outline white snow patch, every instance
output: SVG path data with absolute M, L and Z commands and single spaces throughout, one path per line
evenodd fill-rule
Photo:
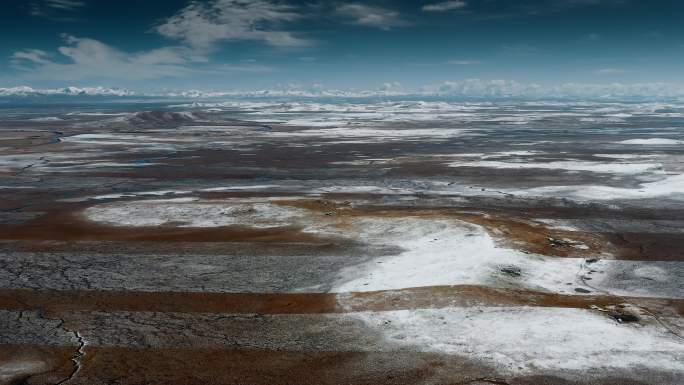
M 624 140 L 617 143 L 624 144 L 647 145 L 673 145 L 684 144 L 684 141 L 672 139 L 660 138 L 652 138 L 648 139 L 636 139 Z
M 527 254 L 520 251 L 498 247 L 489 234 L 480 226 L 456 220 L 448 220 L 409 218 L 371 218 L 355 221 L 356 239 L 376 244 L 388 244 L 398 246 L 404 250 L 398 255 L 388 256 L 346 269 L 341 272 L 342 278 L 331 288 L 335 292 L 354 292 L 398 289 L 412 287 L 469 284 L 512 285 L 564 293 L 575 293 L 572 284 L 576 283 L 576 276 L 583 260 L 575 258 L 556 258 Z M 500 271 L 502 266 L 516 266 L 521 268 L 522 280 L 511 279 Z
M 377 158 L 375 159 L 367 158 L 365 159 L 359 159 L 351 161 L 344 161 L 332 162 L 329 164 L 342 165 L 365 166 L 369 165 L 378 164 L 387 164 L 392 162 L 395 158 Z
M 146 200 L 130 202 L 120 202 L 95 206 L 86 209 L 84 213 L 89 220 L 120 226 L 131 226 L 135 227 L 156 226 L 171 224 L 181 227 L 215 227 L 235 225 L 244 225 L 259 228 L 266 228 L 292 225 L 307 214 L 305 210 L 280 206 L 265 202 L 199 202 L 197 198 L 187 197 L 163 200 Z
M 15 360 L 0 362 L 0 381 L 9 381 L 19 377 L 37 373 L 46 370 L 47 366 L 45 362 L 41 361 Z
M 40 167 L 41 170 L 46 170 L 52 172 L 77 172 L 85 168 L 86 169 L 106 168 L 113 167 L 111 168 L 123 167 L 127 168 L 128 167 L 138 168 L 156 165 L 160 163 L 135 163 L 113 162 L 91 162 L 89 163 L 77 163 L 73 165 L 67 166 L 61 166 L 51 165 Z
M 256 190 L 269 189 L 283 187 L 282 185 L 265 184 L 267 185 L 251 185 L 233 186 L 221 187 L 207 188 L 198 190 L 204 192 L 215 192 L 248 190 Z
M 368 217 L 360 219 L 340 218 L 302 209 L 277 204 L 279 199 L 231 199 L 219 201 L 202 201 L 192 197 L 179 198 L 106 203 L 88 208 L 83 213 L 88 219 L 113 225 L 135 227 L 169 225 L 180 227 L 213 227 L 237 225 L 261 228 L 292 226 L 301 228 L 306 232 L 328 236 L 343 237 L 373 245 L 384 245 L 399 248 L 400 252 L 343 269 L 337 281 L 333 283 L 331 291 L 340 293 L 398 289 L 416 287 L 471 284 L 495 287 L 521 288 L 576 295 L 575 288 L 584 285 L 578 277 L 583 271 L 584 259 L 547 257 L 498 246 L 495 241 L 481 226 L 453 219 L 407 217 L 399 218 Z M 633 263 L 626 261 L 609 261 L 604 259 L 593 264 L 592 285 L 614 295 L 629 295 L 638 290 L 640 296 L 661 296 L 663 288 L 656 292 L 649 288 L 615 289 L 606 271 L 633 271 Z M 514 267 L 520 270 L 520 276 L 510 276 L 501 269 Z M 319 286 L 302 290 L 318 292 Z M 575 242 L 578 248 L 587 248 L 583 244 Z M 644 262 L 639 267 L 647 267 L 650 263 Z
M 57 122 L 62 121 L 64 120 L 58 117 L 40 117 L 36 118 L 28 119 L 28 120 L 36 122 Z
M 594 154 L 594 156 L 598 157 L 614 159 L 651 159 L 656 157 L 659 155 L 653 154 Z
M 116 134 L 80 134 L 62 138 L 62 140 L 69 142 L 98 143 L 135 143 L 139 145 L 143 143 L 156 142 L 193 142 L 197 140 L 190 138 L 183 138 L 176 136 L 169 138 L 160 137 L 156 136 L 144 135 Z
M 520 151 L 512 151 L 496 152 L 488 154 L 484 157 L 486 158 L 502 156 L 532 156 L 540 154 L 540 151 L 522 150 Z
M 574 171 L 583 171 L 603 173 L 628 174 L 638 174 L 652 172 L 662 172 L 663 165 L 659 163 L 626 163 L 612 162 L 570 161 L 535 162 L 511 161 L 460 161 L 447 164 L 450 167 L 479 167 L 503 169 L 554 169 Z
M 579 119 L 581 121 L 579 122 L 590 123 L 624 123 L 625 121 L 623 118 L 615 116 L 607 116 L 603 117 L 587 117 Z
M 504 374 L 538 374 L 540 370 L 549 371 L 584 371 L 590 369 L 626 369 L 645 368 L 675 372 L 684 372 L 684 344 L 654 321 L 644 324 L 620 324 L 604 315 L 583 309 L 527 307 L 468 307 L 461 308 L 425 309 L 378 312 L 362 312 L 349 314 L 350 319 L 359 319 L 380 332 L 387 343 L 401 347 L 416 348 L 421 351 L 463 355 L 493 366 Z
M 544 224 L 546 228 L 564 231 L 582 231 L 578 228 L 570 225 L 565 222 L 556 219 L 538 218 L 533 218 L 534 222 L 536 222 Z
M 632 189 L 606 186 L 588 185 L 570 186 L 548 186 L 516 191 L 512 191 L 515 195 L 540 196 L 562 196 L 568 198 L 586 200 L 605 200 L 628 199 L 651 198 L 659 197 L 684 198 L 684 175 L 671 175 L 659 181 L 653 182 L 643 183 L 640 188 L 636 188 Z
M 71 112 L 66 114 L 66 115 L 71 116 L 124 116 L 131 115 L 131 113 L 124 112 L 120 113 L 95 112 Z
M 659 282 L 668 282 L 670 279 L 670 275 L 666 270 L 661 267 L 657 266 L 643 266 L 636 268 L 633 272 L 634 275 L 640 278 L 644 278 L 652 280 Z
M 323 187 L 312 190 L 315 193 L 348 193 L 371 194 L 391 195 L 396 194 L 415 194 L 415 190 L 368 185 L 369 186 L 358 185 L 354 186 L 350 185 L 351 186 L 335 186 Z
M 383 140 L 413 138 L 450 138 L 460 136 L 469 131 L 471 131 L 467 129 L 437 128 L 394 129 L 389 129 L 362 127 L 341 127 L 337 128 L 317 129 L 306 129 L 297 131 L 279 132 L 267 132 L 268 137 L 316 137 L 340 139 L 349 138 L 371 138 L 377 140 Z

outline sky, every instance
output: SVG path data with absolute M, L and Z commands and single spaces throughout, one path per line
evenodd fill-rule
M 4 0 L 0 21 L 0 88 L 24 85 L 40 88 L 75 86 L 120 87 L 143 91 L 180 90 L 245 90 L 301 88 L 414 90 L 484 84 L 517 84 L 547 87 L 572 83 L 590 86 L 613 84 L 659 87 L 684 84 L 684 0 L 497 0 L 401 1 L 361 0 L 357 2 L 328 1 L 224 0 L 107 1 L 99 0 Z

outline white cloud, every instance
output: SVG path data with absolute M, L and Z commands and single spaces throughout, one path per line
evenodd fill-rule
M 85 4 L 83 1 L 73 0 L 45 0 L 43 3 L 45 6 L 50 8 L 69 11 L 72 11 L 85 6 Z
M 384 30 L 388 30 L 394 27 L 406 26 L 408 23 L 401 18 L 399 12 L 392 10 L 380 7 L 356 3 L 344 4 L 337 7 L 335 11 L 340 16 L 350 21 L 351 23 L 364 26 L 378 28 Z
M 488 98 L 509 97 L 532 98 L 566 98 L 586 100 L 607 99 L 624 100 L 634 98 L 643 98 L 649 100 L 657 100 L 661 98 L 679 98 L 684 101 L 684 84 L 668 83 L 639 83 L 629 84 L 615 83 L 593 84 L 569 83 L 542 86 L 532 83 L 525 83 L 509 80 L 465 79 L 467 80 L 449 81 L 425 86 L 419 90 L 405 90 L 399 82 L 388 82 L 378 88 L 362 90 L 356 89 L 333 89 L 325 88 L 320 84 L 301 85 L 289 84 L 270 89 L 246 91 L 242 90 L 209 91 L 205 92 L 192 90 L 156 93 L 138 93 L 137 95 L 176 97 L 207 97 L 244 96 L 257 97 L 261 96 L 332 97 L 341 97 L 345 98 L 356 97 L 395 96 L 426 97 L 481 97 Z M 0 97 L 5 96 L 41 94 L 42 95 L 135 95 L 134 91 L 118 88 L 87 87 L 83 88 L 70 87 L 54 89 L 35 89 L 25 86 L 0 89 Z M 241 69 L 228 66 L 222 69 L 228 71 Z
M 447 64 L 458 65 L 474 65 L 481 64 L 481 61 L 477 60 L 450 60 L 446 62 Z
M 209 50 L 217 43 L 223 41 L 260 41 L 272 46 L 300 46 L 309 45 L 311 41 L 298 37 L 294 34 L 277 28 L 281 23 L 294 21 L 302 17 L 292 6 L 277 3 L 267 0 L 213 0 L 208 2 L 194 1 L 161 24 L 155 27 L 155 31 L 164 36 L 179 40 L 198 50 Z
M 219 66 L 209 71 L 213 72 L 257 72 L 273 72 L 275 69 L 272 67 L 258 64 L 248 63 L 243 64 L 226 64 Z
M 135 92 L 120 88 L 90 87 L 76 87 L 70 86 L 61 88 L 43 89 L 37 89 L 27 86 L 17 86 L 19 87 L 0 88 L 0 97 L 15 96 L 35 96 L 39 95 L 46 96 L 117 96 L 121 97 L 126 96 L 131 96 L 135 95 Z
M 541 86 L 534 84 L 527 84 L 521 83 L 511 80 L 497 80 L 468 79 L 457 81 L 446 81 L 440 84 L 424 86 L 422 91 L 428 94 L 453 95 L 490 97 L 517 96 L 529 95 L 537 93 L 541 90 Z
M 166 47 L 143 52 L 129 53 L 117 49 L 97 40 L 64 35 L 66 45 L 59 47 L 58 51 L 67 62 L 52 60 L 46 52 L 39 50 L 25 50 L 17 52 L 12 55 L 12 62 L 16 69 L 25 71 L 25 78 L 30 79 L 62 80 L 103 79 L 149 79 L 187 75 L 192 71 L 184 65 L 188 62 L 187 57 L 191 56 L 186 49 L 179 47 Z
M 594 96 L 617 97 L 631 97 L 635 96 L 650 97 L 679 97 L 684 96 L 684 86 L 680 84 L 655 82 L 653 83 L 636 83 L 628 84 L 618 83 L 596 84 L 567 83 L 549 88 L 549 92 L 555 95 L 568 96 Z
M 84 1 L 76 0 L 39 0 L 30 3 L 30 15 L 60 20 L 71 20 L 63 15 L 66 13 L 75 12 L 86 5 Z
M 27 49 L 21 51 L 15 52 L 11 57 L 11 62 L 19 65 L 22 61 L 26 61 L 34 63 L 43 64 L 50 62 L 48 53 L 42 50 L 36 49 Z
M 465 79 L 467 80 L 447 81 L 439 84 L 427 85 L 422 88 L 421 93 L 426 95 L 449 96 L 498 97 L 530 97 L 541 98 L 545 97 L 586 98 L 621 98 L 640 97 L 654 98 L 684 97 L 684 85 L 672 83 L 634 83 L 630 84 L 616 83 L 593 84 L 571 83 L 544 86 L 533 83 L 523 83 L 511 80 Z
M 182 44 L 135 52 L 126 52 L 94 39 L 63 35 L 65 43 L 52 53 L 36 49 L 26 49 L 15 52 L 10 58 L 11 65 L 18 70 L 19 78 L 30 81 L 43 80 L 60 80 L 71 81 L 111 79 L 136 80 L 186 76 L 200 74 L 222 74 L 230 72 L 272 72 L 274 68 L 262 65 L 239 63 L 210 64 L 208 55 L 219 41 L 259 41 L 274 46 L 294 46 L 310 44 L 308 40 L 301 39 L 289 32 L 277 29 L 280 23 L 297 20 L 301 17 L 293 7 L 268 0 L 212 0 L 203 2 L 194 1 L 153 29 L 162 35 L 179 40 Z M 49 8 L 64 11 L 71 11 L 83 6 L 84 2 L 73 0 L 45 0 L 38 3 L 41 11 Z M 207 63 L 198 68 L 196 63 Z
M 432 4 L 428 4 L 422 7 L 422 10 L 426 12 L 445 12 L 464 8 L 468 5 L 465 1 L 459 0 L 455 0 L 453 1 L 448 1 L 437 3 Z
M 618 75 L 626 73 L 626 71 L 622 69 L 616 68 L 601 68 L 603 69 L 598 69 L 594 71 L 593 70 L 594 74 L 601 75 Z
M 395 81 L 393 82 L 387 82 L 383 83 L 381 87 L 377 90 L 379 91 L 388 92 L 403 92 L 404 90 L 403 85 L 399 82 Z

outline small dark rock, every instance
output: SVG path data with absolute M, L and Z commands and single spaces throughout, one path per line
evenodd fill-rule
M 618 313 L 614 314 L 610 314 L 610 317 L 617 321 L 619 323 L 632 323 L 640 321 L 638 320 L 640 319 L 636 316 L 631 314 L 621 314 Z
M 500 269 L 501 272 L 509 276 L 514 277 L 520 277 L 521 275 L 521 270 L 519 267 L 515 266 L 505 266 Z
M 558 239 L 550 237 L 546 238 L 548 239 L 550 245 L 556 247 L 562 247 L 571 246 L 574 244 L 573 243 L 562 239 Z
M 583 288 L 576 288 L 574 289 L 576 292 L 583 293 L 591 293 L 591 291 Z

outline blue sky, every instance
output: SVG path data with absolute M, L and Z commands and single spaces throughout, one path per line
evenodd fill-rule
M 472 79 L 503 79 L 527 84 L 556 85 L 567 83 L 599 84 L 618 83 L 684 83 L 682 68 L 684 56 L 684 2 L 631 0 L 546 0 L 364 1 L 352 2 L 318 1 L 233 0 L 188 1 L 8 0 L 0 17 L 1 38 L 0 87 L 27 85 L 34 87 L 91 86 L 95 85 L 125 87 L 136 90 L 194 89 L 206 90 L 247 90 L 298 87 L 356 89 L 398 88 L 413 89 Z

